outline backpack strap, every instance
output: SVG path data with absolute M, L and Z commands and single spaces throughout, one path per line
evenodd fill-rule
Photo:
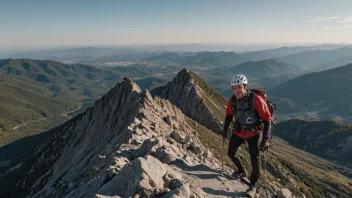
M 230 99 L 230 101 L 233 113 L 236 115 L 236 97 L 234 93 L 233 95 Z
M 252 111 L 255 112 L 259 119 L 260 127 L 263 127 L 262 121 L 261 117 L 260 117 L 258 112 L 255 108 L 254 99 L 257 95 L 258 94 L 252 91 L 250 91 L 249 94 L 248 102 Z
M 256 95 L 257 94 L 251 91 L 249 91 L 248 102 L 250 107 L 252 111 L 256 111 L 254 103 L 254 99 Z

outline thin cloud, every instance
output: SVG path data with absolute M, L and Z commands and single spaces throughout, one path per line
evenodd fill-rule
M 337 22 L 341 23 L 352 23 L 352 16 L 348 16 L 350 17 L 345 17 L 341 20 Z
M 331 16 L 329 17 L 315 17 L 315 19 L 307 20 L 305 21 L 308 22 L 316 22 L 331 21 L 337 24 L 335 25 L 337 26 L 341 26 L 343 24 L 352 24 L 352 16 Z M 331 26 L 324 26 L 329 28 L 332 27 L 336 27 L 333 25 Z
M 338 16 L 333 16 L 329 17 L 316 17 L 315 19 L 307 20 L 305 21 L 309 22 L 313 22 L 324 21 L 337 19 L 341 19 L 344 17 Z
M 306 20 L 306 22 L 313 22 L 330 21 L 335 21 L 339 23 L 352 23 L 352 16 L 332 16 L 328 17 L 317 17 L 313 19 L 309 20 Z

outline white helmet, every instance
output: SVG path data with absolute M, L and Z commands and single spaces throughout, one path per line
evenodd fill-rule
M 235 75 L 231 80 L 231 86 L 245 84 L 247 85 L 248 84 L 248 80 L 247 80 L 246 76 L 245 76 L 241 74 L 237 74 L 239 75 Z

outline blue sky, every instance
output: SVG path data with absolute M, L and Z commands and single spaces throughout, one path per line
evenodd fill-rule
M 185 1 L 177 0 L 142 0 L 138 1 L 134 0 L 123 1 L 101 0 L 70 1 L 64 0 L 59 1 L 47 0 L 0 0 L 0 48 L 21 47 L 32 47 L 54 45 L 103 45 L 126 44 L 160 44 L 183 43 L 333 43 L 337 42 L 344 43 L 352 43 L 352 14 L 352 1 L 337 1 L 265 0 L 258 1 L 214 0 L 191 0 Z

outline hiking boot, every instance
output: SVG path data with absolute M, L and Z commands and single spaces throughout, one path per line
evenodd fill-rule
M 238 171 L 233 173 L 232 176 L 232 177 L 237 178 L 247 177 L 248 175 L 247 171 L 245 170 L 240 170 Z
M 255 197 L 256 193 L 256 189 L 255 185 L 250 185 L 248 190 L 246 192 L 246 196 L 251 197 Z

